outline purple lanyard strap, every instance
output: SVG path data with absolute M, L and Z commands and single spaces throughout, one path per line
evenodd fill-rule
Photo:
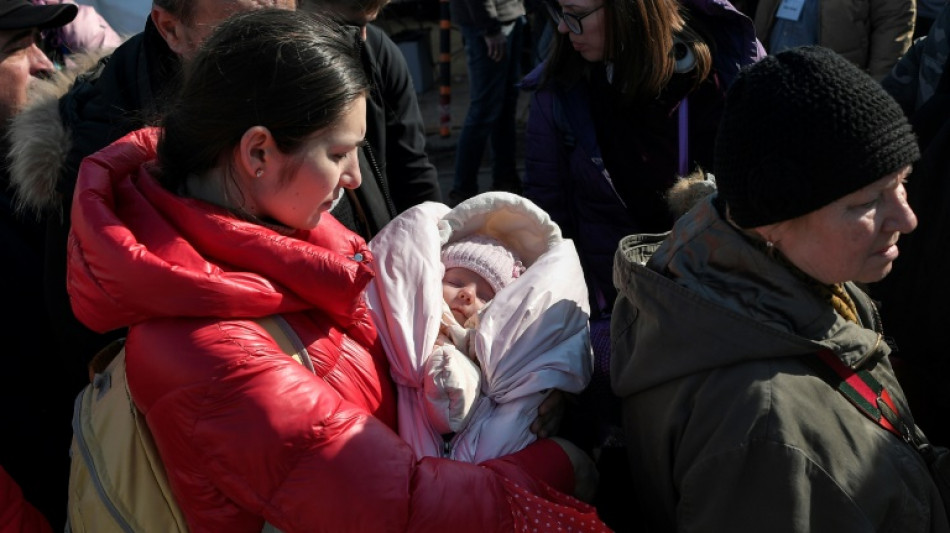
M 681 177 L 686 175 L 689 169 L 688 112 L 688 98 L 684 97 L 681 101 L 678 111 L 678 172 Z

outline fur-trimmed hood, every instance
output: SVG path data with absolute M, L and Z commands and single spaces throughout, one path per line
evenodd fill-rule
M 9 143 L 8 162 L 11 185 L 15 191 L 16 210 L 32 212 L 38 219 L 51 214 L 62 216 L 61 195 L 57 190 L 67 155 L 72 147 L 71 135 L 64 125 L 59 112 L 59 100 L 71 87 L 77 76 L 96 66 L 99 61 L 111 53 L 112 49 L 102 49 L 92 52 L 71 55 L 71 67 L 54 73 L 47 79 L 36 81 L 31 85 L 28 104 L 24 110 L 12 119 L 6 136 Z
M 714 175 L 701 169 L 697 169 L 687 175 L 680 177 L 676 181 L 666 193 L 667 204 L 676 218 L 680 217 L 696 205 L 705 197 L 716 192 L 716 183 Z

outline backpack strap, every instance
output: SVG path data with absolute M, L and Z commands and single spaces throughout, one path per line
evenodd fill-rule
M 253 320 L 261 325 L 279 346 L 283 352 L 292 357 L 313 373 L 316 373 L 312 361 L 307 354 L 306 347 L 287 321 L 279 314 L 263 317 L 259 317 Z M 90 383 L 94 380 L 94 375 L 103 373 L 124 347 L 125 336 L 111 342 L 103 348 L 93 357 L 88 366 Z
M 255 318 L 255 322 L 262 326 L 283 351 L 305 367 L 312 373 L 316 374 L 313 364 L 302 341 L 286 320 L 278 314 L 268 316 Z

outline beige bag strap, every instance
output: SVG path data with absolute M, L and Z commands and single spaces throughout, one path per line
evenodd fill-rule
M 313 364 L 302 341 L 286 320 L 280 314 L 277 314 L 265 317 L 260 317 L 255 319 L 268 333 L 284 352 L 300 363 L 313 373 L 316 374 Z M 261 533 L 283 533 L 266 521 Z
M 285 353 L 289 355 L 308 369 L 312 373 L 316 373 L 312 362 L 302 341 L 286 320 L 279 314 L 253 319 L 262 326 Z

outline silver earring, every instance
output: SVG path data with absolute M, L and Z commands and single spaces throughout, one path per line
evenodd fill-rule
M 257 178 L 261 178 L 263 175 L 263 169 L 259 168 L 260 169 L 257 169 L 255 174 Z

